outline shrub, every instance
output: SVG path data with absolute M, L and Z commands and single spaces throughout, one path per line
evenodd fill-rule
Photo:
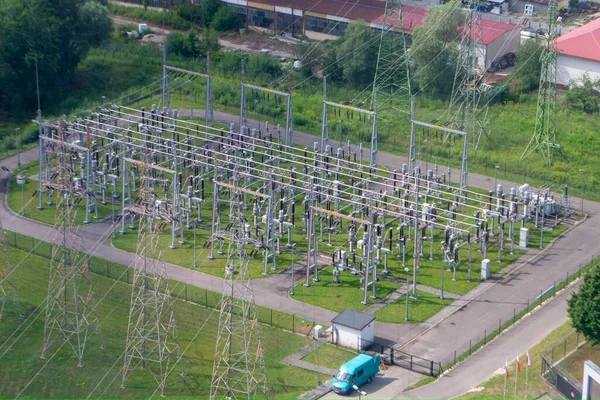
M 238 29 L 242 27 L 242 23 L 241 19 L 237 13 L 233 12 L 230 8 L 222 6 L 224 7 L 220 7 L 211 20 L 210 27 L 216 30 L 221 32 L 230 30 L 234 29 Z

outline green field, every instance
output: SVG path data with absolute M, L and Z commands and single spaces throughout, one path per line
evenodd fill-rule
M 421 323 L 426 321 L 454 301 L 448 298 L 442 299 L 437 295 L 417 290 L 417 298 L 413 298 L 410 294 L 408 299 L 409 323 Z M 406 294 L 398 299 L 377 311 L 374 315 L 379 322 L 398 323 L 408 322 L 405 320 L 406 300 Z
M 556 345 L 564 341 L 573 331 L 570 322 L 558 328 L 529 350 L 532 362 L 528 372 L 528 387 L 525 391 L 525 356 L 521 352 L 521 357 L 522 369 L 519 378 L 517 388 L 517 396 L 514 395 L 515 381 L 515 363 L 510 363 L 510 372 L 509 379 L 507 383 L 507 398 L 526 398 L 533 399 L 538 398 L 552 392 L 552 388 L 547 384 L 540 374 L 541 368 L 541 359 L 540 355 L 548 348 Z M 504 388 L 504 371 L 501 364 L 497 367 L 503 372 L 476 386 L 484 388 L 480 391 L 475 391 L 462 395 L 459 399 L 496 399 L 503 398 Z
M 95 398 L 149 398 L 158 387 L 152 377 L 143 370 L 135 371 L 125 390 L 120 388 L 122 361 L 121 355 L 124 350 L 130 292 L 130 285 L 96 275 L 92 276 L 106 348 L 101 351 L 98 340 L 93 334 L 89 338 L 85 356 L 85 366 L 77 369 L 75 355 L 65 346 L 59 350 L 59 345 L 50 348 L 45 361 L 39 359 L 43 336 L 44 302 L 47 292 L 48 260 L 32 255 L 25 257 L 25 252 L 8 248 L 12 263 L 18 266 L 13 275 L 18 288 L 21 308 L 27 320 L 18 319 L 15 305 L 9 301 L 0 327 L 0 392 L 0 398 L 12 398 L 16 396 L 39 398 L 84 398 L 88 396 Z M 197 398 L 208 397 L 219 311 L 176 300 L 175 311 L 181 348 L 185 350 L 183 360 L 187 373 L 186 383 L 181 382 L 176 373 L 169 376 L 167 393 L 172 398 Z M 281 360 L 304 347 L 310 340 L 302 336 L 262 325 L 261 330 L 265 351 L 269 390 L 274 398 L 294 398 L 327 378 L 316 373 L 280 364 Z M 173 286 L 174 293 L 181 295 L 184 284 Z
M 314 351 L 302 358 L 302 360 L 313 364 L 336 370 L 343 364 L 356 356 L 356 353 L 330 344 L 323 344 Z

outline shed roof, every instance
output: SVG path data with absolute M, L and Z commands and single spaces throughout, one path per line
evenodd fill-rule
M 600 18 L 578 28 L 573 30 L 561 36 L 557 40 L 556 45 L 557 53 L 595 61 L 600 61 Z
M 359 312 L 352 310 L 345 310 L 335 317 L 331 322 L 334 324 L 343 326 L 351 328 L 357 330 L 361 331 L 375 319 L 375 317 L 371 315 L 364 313 Z

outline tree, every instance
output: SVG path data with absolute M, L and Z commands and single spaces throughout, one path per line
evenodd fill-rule
M 218 33 L 213 29 L 206 28 L 203 32 L 202 37 L 200 41 L 200 51 L 205 55 L 208 53 L 216 53 L 220 49 L 219 38 Z
M 222 32 L 234 29 L 238 29 L 242 27 L 242 22 L 240 16 L 229 8 L 224 6 L 219 8 L 217 12 L 214 15 L 211 21 L 210 26 L 214 30 Z
M 248 56 L 245 66 L 246 72 L 249 77 L 268 79 L 269 80 L 281 76 L 281 68 L 280 63 L 275 60 L 272 56 L 265 54 L 259 54 L 257 55 Z
M 461 10 L 457 9 L 453 3 L 431 7 L 422 24 L 414 30 L 411 51 L 412 58 L 414 63 L 415 77 L 420 88 L 423 92 L 433 97 L 447 98 L 452 92 L 458 57 L 460 34 L 460 27 L 464 22 L 464 15 Z
M 600 343 L 600 267 L 596 264 L 586 273 L 583 283 L 578 292 L 574 293 L 568 301 L 568 313 L 572 321 L 573 326 L 577 332 L 581 333 L 594 344 Z
M 344 81 L 353 86 L 360 87 L 372 83 L 376 68 L 377 50 L 375 43 L 376 35 L 369 26 L 362 21 L 349 24 L 346 30 L 341 44 L 336 51 L 337 62 L 338 66 L 343 66 L 342 73 Z
M 521 45 L 518 51 L 515 70 L 516 78 L 518 79 L 520 91 L 529 92 L 538 88 L 540 79 L 542 65 L 540 56 L 545 49 L 534 40 L 528 40 Z
M 572 107 L 576 107 L 581 106 L 584 111 L 589 114 L 596 113 L 599 111 L 600 98 L 600 78 L 593 79 L 586 73 L 580 78 L 570 82 L 571 89 L 566 93 L 565 98 L 566 103 Z
M 339 83 L 343 81 L 343 77 L 342 74 L 343 70 L 341 64 L 338 64 L 337 57 L 337 49 L 342 41 L 342 39 L 340 39 L 327 46 L 328 48 L 326 54 L 323 60 L 323 75 L 327 77 L 328 82 L 332 82 Z
M 0 0 L 0 72 L 0 112 L 10 112 L 14 115 L 31 116 L 31 112 L 37 108 L 36 93 L 35 66 L 37 59 L 42 101 L 59 100 L 72 80 L 74 72 L 79 62 L 87 53 L 90 48 L 101 45 L 109 38 L 112 30 L 112 24 L 107 8 L 98 2 L 89 0 L 27 0 Z

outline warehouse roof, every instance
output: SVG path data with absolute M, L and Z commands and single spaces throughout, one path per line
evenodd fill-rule
M 600 61 L 600 18 L 599 18 L 579 28 L 573 30 L 558 38 L 556 47 L 558 53 L 575 57 L 596 61 Z
M 371 315 L 364 313 L 359 312 L 352 310 L 344 310 L 343 312 L 334 318 L 331 322 L 334 324 L 343 326 L 351 328 L 360 331 L 372 322 L 376 318 Z
M 520 26 L 513 24 L 494 21 L 490 20 L 480 19 L 478 26 L 474 24 L 471 34 L 472 37 L 480 43 L 487 45 L 495 40 L 503 34 L 510 31 L 520 30 Z M 427 12 L 426 8 L 407 6 L 402 6 L 402 29 L 405 31 L 411 31 L 421 24 Z M 389 17 L 384 19 L 383 15 L 373 21 L 372 24 L 390 26 L 397 26 L 398 16 L 398 12 L 394 11 Z
M 253 2 L 270 5 L 278 7 L 285 7 L 299 10 L 334 16 L 351 20 L 362 20 L 369 22 L 383 14 L 385 10 L 385 2 L 378 0 L 353 0 L 349 1 L 345 0 L 254 0 Z

